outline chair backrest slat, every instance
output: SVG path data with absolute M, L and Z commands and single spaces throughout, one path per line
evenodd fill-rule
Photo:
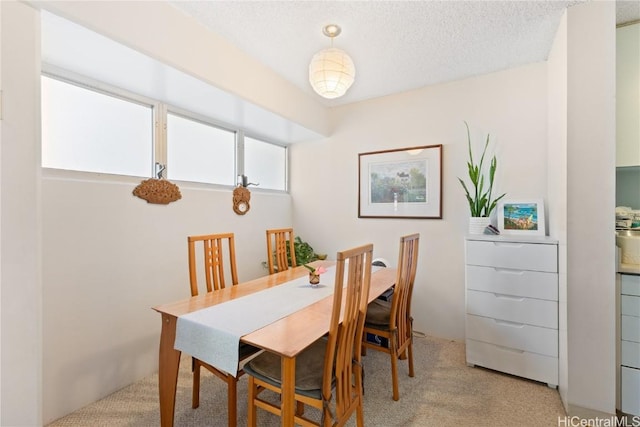
M 334 293 L 332 314 L 325 357 L 323 384 L 322 393 L 325 400 L 330 401 L 333 386 L 335 386 L 336 416 L 337 420 L 350 416 L 354 408 L 354 402 L 362 398 L 361 346 L 371 278 L 371 268 L 373 244 L 366 245 L 337 253 L 336 264 L 335 289 Z M 331 381 L 335 375 L 335 385 Z M 346 286 L 344 284 L 346 269 Z
M 286 270 L 290 267 L 297 267 L 294 245 L 294 235 L 293 228 L 283 228 L 281 229 L 270 229 L 266 230 L 267 246 L 267 263 L 270 274 L 280 271 Z
M 238 281 L 235 253 L 235 241 L 233 233 L 221 233 L 215 234 L 192 236 L 188 236 L 189 273 L 191 290 L 191 295 L 196 297 L 199 293 L 198 286 L 198 279 L 197 256 L 196 245 L 202 242 L 202 255 L 203 259 L 204 275 L 206 283 L 206 291 L 210 292 L 226 287 L 226 280 L 225 271 L 227 268 L 231 276 L 231 285 L 236 285 Z M 228 257 L 228 268 L 225 264 L 225 246 L 227 247 Z
M 401 237 L 397 270 L 398 272 L 393 296 L 390 317 L 390 329 L 398 328 L 397 336 L 399 348 L 410 337 L 411 331 L 410 321 L 411 317 L 411 302 L 414 282 L 416 274 L 418 257 L 419 235 L 418 233 Z

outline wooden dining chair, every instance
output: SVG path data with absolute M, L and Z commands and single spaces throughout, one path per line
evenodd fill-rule
M 328 335 L 320 339 L 305 349 L 296 357 L 295 388 L 296 411 L 294 423 L 298 425 L 309 426 L 328 426 L 343 425 L 356 413 L 358 427 L 364 426 L 362 385 L 361 350 L 362 337 L 371 277 L 371 264 L 373 245 L 370 244 L 337 253 L 337 259 L 332 311 Z M 277 399 L 264 399 L 259 395 L 267 390 L 282 394 L 281 367 L 280 355 L 264 352 L 248 362 L 244 370 L 249 376 L 249 395 L 248 426 L 256 427 L 257 406 L 281 417 L 281 409 Z M 304 415 L 304 405 L 309 405 L 322 412 L 320 423 L 314 422 Z M 345 287 L 345 269 L 347 274 Z
M 418 256 L 419 234 L 401 236 L 397 270 L 397 277 L 391 302 L 377 299 L 370 303 L 367 309 L 363 339 L 363 353 L 366 354 L 366 349 L 373 349 L 390 354 L 393 392 L 393 400 L 399 400 L 398 377 L 398 359 L 408 359 L 409 376 L 414 378 L 413 351 L 413 334 L 412 325 L 413 319 L 410 312 L 413 287 L 415 279 Z M 386 338 L 389 347 L 372 343 L 367 340 L 367 334 L 372 334 Z
M 195 236 L 188 236 L 188 254 L 191 295 L 196 297 L 199 293 L 198 277 L 205 276 L 206 293 L 225 288 L 228 282 L 231 286 L 238 284 L 238 280 L 235 253 L 235 241 L 233 233 L 223 233 Z M 203 367 L 227 383 L 228 393 L 228 425 L 235 427 L 237 423 L 237 380 L 244 373 L 242 369 L 238 369 L 235 376 L 220 370 L 196 358 L 192 358 L 193 383 L 192 408 L 197 408 L 199 404 L 200 384 L 200 369 Z M 260 349 L 240 342 L 239 351 L 239 358 L 240 362 L 257 353 Z M 197 267 L 201 258 L 204 267 L 201 271 Z M 198 256 L 197 247 L 201 247 L 202 251 Z M 226 280 L 230 275 L 230 281 Z M 226 256 L 228 261 L 224 262 Z
M 206 286 L 206 292 L 210 292 L 221 289 L 226 287 L 227 279 L 226 273 L 230 275 L 230 285 L 234 285 L 238 284 L 237 269 L 235 255 L 235 241 L 233 233 L 222 233 L 220 234 L 214 234 L 194 236 L 188 236 L 189 278 L 190 276 L 191 295 L 196 297 L 199 293 L 198 280 L 199 269 L 197 268 L 198 262 L 198 256 L 196 250 L 197 245 L 202 244 L 202 258 L 204 266 L 203 270 L 200 274 L 204 274 Z M 228 264 L 225 264 L 225 256 L 228 256 Z M 225 255 L 225 246 L 228 253 L 228 255 Z
M 280 229 L 266 229 L 267 247 L 267 261 L 269 274 L 273 274 L 277 272 L 286 270 L 290 267 L 296 267 L 297 265 L 294 247 L 294 235 L 293 228 L 284 228 Z

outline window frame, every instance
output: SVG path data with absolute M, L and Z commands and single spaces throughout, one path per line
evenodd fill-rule
M 159 140 L 158 135 L 161 131 L 160 123 L 161 119 L 160 115 L 161 105 L 159 101 L 92 79 L 73 72 L 42 63 L 41 78 L 46 77 L 55 80 L 106 96 L 112 97 L 127 102 L 150 108 L 152 111 L 152 139 L 150 171 L 155 174 L 156 168 L 154 160 L 157 158 L 158 142 Z M 43 169 L 50 169 L 102 175 L 127 176 L 133 177 L 136 175 L 128 175 L 93 171 L 81 170 L 73 170 L 49 167 L 44 167 L 41 160 L 40 164 Z
M 288 145 L 276 142 L 269 138 L 264 137 L 257 133 L 247 132 L 242 132 L 241 139 L 242 137 L 242 171 L 241 175 L 245 173 L 244 156 L 244 138 L 245 136 L 264 143 L 273 145 L 284 148 L 285 152 L 284 179 L 284 190 L 276 189 L 264 189 L 267 190 L 272 191 L 289 193 L 289 149 Z
M 206 116 L 181 108 L 167 104 L 162 104 L 165 110 L 162 115 L 163 123 L 162 127 L 164 131 L 162 149 L 162 156 L 160 163 L 166 166 L 168 172 L 170 166 L 168 162 L 168 142 L 167 135 L 168 113 L 184 119 L 193 121 L 225 131 L 232 132 L 234 135 L 234 168 L 236 179 L 239 174 L 238 170 L 238 135 L 240 131 L 222 122 Z M 227 187 L 234 187 L 232 185 L 217 183 L 209 183 L 194 181 L 187 181 L 177 180 L 180 182 L 187 182 L 207 185 L 211 185 Z

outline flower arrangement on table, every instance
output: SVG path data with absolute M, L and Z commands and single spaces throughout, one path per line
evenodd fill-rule
M 303 264 L 304 267 L 309 270 L 309 281 L 311 285 L 315 285 L 319 284 L 320 280 L 320 275 L 326 272 L 327 270 L 324 266 L 315 267 L 305 264 Z

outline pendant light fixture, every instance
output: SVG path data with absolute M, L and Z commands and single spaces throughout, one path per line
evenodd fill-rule
M 331 24 L 323 27 L 323 34 L 331 39 L 331 47 L 320 51 L 315 54 L 312 59 L 309 66 L 309 81 L 315 92 L 321 96 L 328 99 L 333 99 L 343 96 L 353 83 L 355 76 L 355 67 L 351 59 L 345 51 L 333 47 L 333 38 L 337 36 L 341 33 L 341 28 L 337 25 Z

